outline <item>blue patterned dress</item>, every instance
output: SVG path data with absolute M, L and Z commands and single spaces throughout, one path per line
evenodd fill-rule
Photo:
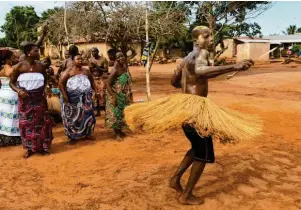
M 0 77 L 1 83 L 2 85 L 0 91 L 0 146 L 16 145 L 21 144 L 20 134 L 19 130 L 18 109 L 18 97 L 17 93 L 12 90 L 9 86 L 9 81 L 10 81 L 8 77 Z
M 66 87 L 69 103 L 63 103 L 62 108 L 62 117 L 65 129 L 65 132 L 69 139 L 74 140 L 83 137 L 90 136 L 93 132 L 96 121 L 94 113 L 92 97 L 93 93 L 90 82 L 87 76 L 82 74 L 72 76 L 72 77 L 68 79 Z

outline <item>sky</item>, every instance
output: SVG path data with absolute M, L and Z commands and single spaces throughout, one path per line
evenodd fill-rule
M 277 33 L 281 34 L 281 31 L 284 30 L 290 25 L 297 25 L 297 27 L 301 27 L 301 19 L 300 15 L 301 7 L 301 2 L 294 1 L 294 2 L 287 1 L 283 1 L 279 2 L 274 1 L 273 7 L 255 19 L 254 19 L 249 22 L 257 22 L 261 27 L 261 31 L 263 35 L 268 35 L 272 34 Z M 15 1 L 0 1 L 0 26 L 4 24 L 5 20 L 5 16 L 7 12 L 9 12 L 12 7 L 17 5 L 22 6 L 31 5 L 35 7 L 35 10 L 39 16 L 43 11 L 56 6 L 63 6 L 65 2 L 59 1 L 61 2 L 55 1 L 37 1 L 31 2 L 25 1 L 21 2 Z M 4 37 L 4 34 L 0 32 L 0 37 Z

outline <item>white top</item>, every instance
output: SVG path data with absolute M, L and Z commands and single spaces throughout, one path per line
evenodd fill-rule
M 9 77 L 0 77 L 1 83 L 2 84 L 1 89 L 11 89 L 9 85 L 10 79 Z
M 18 115 L 19 117 L 18 108 L 18 94 L 11 89 L 9 85 L 9 81 L 10 81 L 9 77 L 0 77 L 1 82 L 2 86 L 0 90 L 0 135 L 13 136 L 20 136 L 19 129 L 19 124 Z
M 87 75 L 79 74 L 74 76 L 73 76 L 68 79 L 66 87 L 68 92 L 71 91 L 78 90 L 85 91 L 91 89 L 91 84 L 89 80 Z
M 27 90 L 32 90 L 37 89 L 43 86 L 44 86 L 44 78 L 43 74 L 34 72 L 32 73 L 24 73 L 20 74 L 17 80 L 19 85 L 19 87 L 25 88 Z

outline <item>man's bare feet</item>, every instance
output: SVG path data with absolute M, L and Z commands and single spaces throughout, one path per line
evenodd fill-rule
M 26 159 L 33 155 L 34 154 L 31 150 L 27 150 L 27 151 L 24 155 L 24 159 Z
M 179 179 L 178 181 L 177 177 L 172 177 L 169 184 L 169 187 L 174 189 L 178 192 L 182 193 L 183 191 L 183 189 L 181 185 Z
M 184 194 L 183 194 L 179 197 L 179 201 L 178 199 L 179 203 L 180 203 L 184 205 L 200 205 L 205 203 L 205 200 L 202 198 L 197 197 L 193 195 L 192 194 L 188 196 Z

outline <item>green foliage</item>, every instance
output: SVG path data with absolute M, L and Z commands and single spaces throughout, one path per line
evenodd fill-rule
M 5 36 L 4 38 L 0 38 L 0 47 L 7 47 L 7 42 Z
M 286 29 L 282 31 L 282 33 L 288 35 L 292 35 L 296 33 L 301 33 L 301 27 L 299 28 L 298 29 L 296 25 L 290 25 L 290 26 L 286 28 Z
M 36 13 L 33 6 L 14 6 L 10 12 L 6 14 L 5 20 L 5 24 L 1 27 L 1 31 L 5 33 L 5 37 L 8 46 L 16 48 L 19 48 L 22 41 L 27 41 L 31 42 L 36 41 L 37 37 L 37 28 L 36 28 L 39 21 L 39 18 Z
M 208 1 L 204 2 L 194 2 L 194 4 L 197 5 L 196 19 L 197 20 L 190 25 L 190 31 L 196 26 L 201 25 L 208 26 L 212 31 L 214 35 L 215 44 L 217 45 L 220 43 L 223 48 L 223 39 L 228 38 L 232 38 L 238 36 L 244 35 L 252 37 L 257 36 L 261 37 L 261 27 L 256 23 L 249 23 L 249 20 L 256 17 L 263 12 L 270 8 L 272 4 L 271 2 L 263 1 L 228 1 L 214 2 Z
M 62 11 L 63 8 L 61 7 L 55 7 L 52 9 L 47 9 L 47 10 L 42 12 L 40 19 L 41 21 L 45 21 L 46 20 L 51 16 L 60 11 Z
M 293 45 L 292 50 L 295 54 L 296 53 L 301 52 L 301 45 Z
M 165 49 L 169 49 L 173 47 L 181 48 L 185 48 L 187 34 L 188 32 L 188 28 L 186 24 L 189 16 L 191 12 L 188 5 L 183 2 L 177 2 L 173 1 L 167 2 L 161 1 L 157 1 L 152 4 L 150 11 L 150 29 L 151 27 L 150 33 L 151 37 L 156 40 L 159 38 L 160 42 L 159 47 Z

